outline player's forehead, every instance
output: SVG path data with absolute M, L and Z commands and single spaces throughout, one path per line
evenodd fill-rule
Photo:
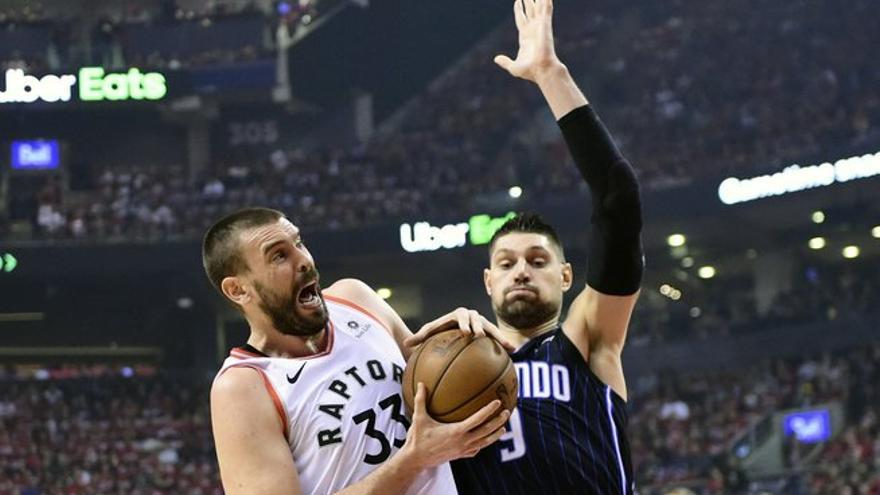
M 300 233 L 299 229 L 289 219 L 281 217 L 277 221 L 242 230 L 239 235 L 240 244 L 245 252 L 259 256 L 276 244 L 280 242 L 293 240 L 299 237 Z
M 553 241 L 548 236 L 539 233 L 519 232 L 512 232 L 503 235 L 496 239 L 493 247 L 492 256 L 494 257 L 509 254 L 518 255 L 526 253 L 530 251 L 542 251 L 555 252 Z

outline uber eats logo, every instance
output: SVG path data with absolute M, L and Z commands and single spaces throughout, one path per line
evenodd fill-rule
M 50 74 L 39 77 L 26 74 L 22 69 L 10 69 L 6 71 L 4 89 L 0 91 L 0 103 L 31 103 L 39 100 L 47 103 L 71 101 L 75 93 L 80 100 L 85 102 L 100 101 L 147 100 L 160 100 L 168 93 L 165 76 L 157 72 L 141 72 L 137 67 L 121 73 L 107 72 L 101 67 L 84 67 L 79 70 L 77 75 L 68 74 L 58 75 Z
M 468 243 L 475 245 L 488 244 L 495 232 L 509 219 L 516 215 L 512 211 L 501 217 L 492 217 L 486 214 L 474 215 L 466 222 L 437 226 L 433 226 L 428 222 L 405 223 L 400 226 L 400 242 L 404 250 L 408 252 L 433 251 L 443 248 L 450 249 L 462 247 Z

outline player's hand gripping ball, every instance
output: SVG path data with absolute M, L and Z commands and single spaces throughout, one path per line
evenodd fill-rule
M 426 411 L 437 421 L 446 423 L 457 422 L 465 419 L 495 399 L 500 399 L 503 408 L 511 411 L 516 407 L 518 386 L 515 368 L 509 356 L 499 343 L 487 336 L 476 337 L 457 329 L 437 333 L 429 338 L 410 356 L 403 378 L 404 399 L 410 414 L 414 409 L 414 400 L 417 384 L 422 381 L 426 389 Z

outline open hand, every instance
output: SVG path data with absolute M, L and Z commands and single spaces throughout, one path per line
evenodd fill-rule
M 508 56 L 499 55 L 494 58 L 494 62 L 514 76 L 537 83 L 541 76 L 563 66 L 555 52 L 552 25 L 552 15 L 553 7 L 552 0 L 516 0 L 514 4 L 514 16 L 519 35 L 519 49 L 515 60 L 511 60 Z
M 504 339 L 496 325 L 490 322 L 477 311 L 459 307 L 453 311 L 424 325 L 414 334 L 403 342 L 405 346 L 414 347 L 422 343 L 430 336 L 443 331 L 457 328 L 476 337 L 488 335 L 500 343 L 508 352 L 513 352 L 516 348 Z

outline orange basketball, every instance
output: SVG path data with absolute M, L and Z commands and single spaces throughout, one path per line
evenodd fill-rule
M 454 329 L 438 333 L 427 339 L 419 349 L 410 356 L 403 378 L 404 399 L 408 408 L 412 413 L 417 384 L 422 381 L 426 388 L 426 408 L 431 417 L 438 421 L 447 423 L 461 421 L 495 399 L 500 399 L 504 408 L 511 411 L 516 407 L 518 386 L 515 368 L 510 358 L 501 345 L 490 337 L 474 337 L 470 334 Z

